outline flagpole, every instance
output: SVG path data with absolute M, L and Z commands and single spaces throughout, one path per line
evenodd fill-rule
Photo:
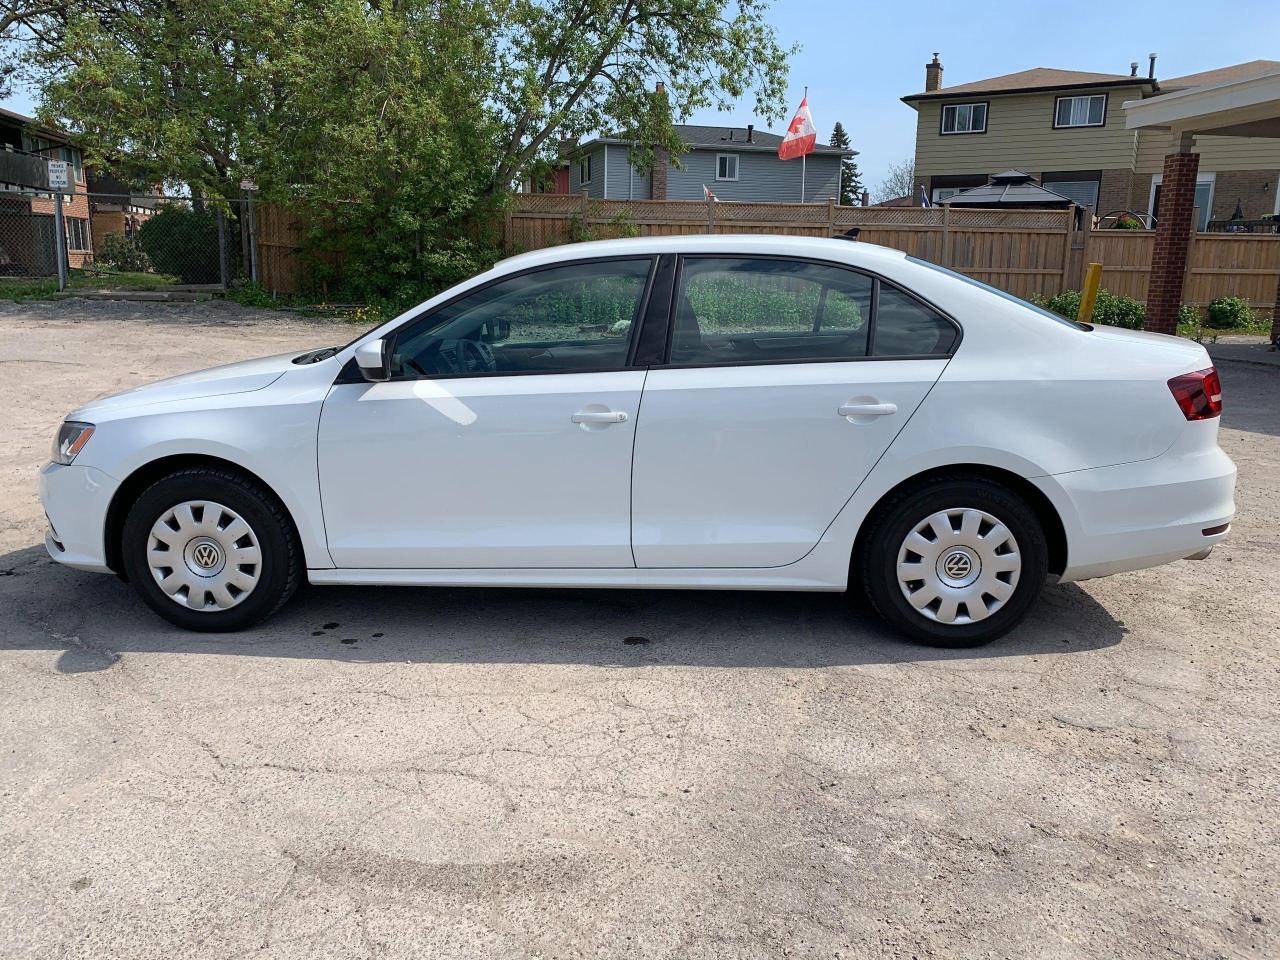
M 802 167 L 801 190 L 800 202 L 805 203 L 805 189 L 806 167 L 806 159 L 807 155 L 802 154 Z M 804 100 L 807 100 L 807 84 L 804 88 Z

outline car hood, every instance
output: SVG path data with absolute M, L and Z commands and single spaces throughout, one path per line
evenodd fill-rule
M 69 415 L 67 419 L 80 419 L 92 422 L 94 416 L 126 408 L 250 392 L 260 390 L 275 382 L 287 371 L 293 368 L 292 361 L 299 353 L 293 352 L 220 366 L 168 378 L 95 400 Z

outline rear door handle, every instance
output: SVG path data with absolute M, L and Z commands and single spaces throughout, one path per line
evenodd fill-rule
M 876 417 L 896 414 L 898 409 L 896 404 L 889 402 L 883 403 L 846 403 L 838 408 L 838 414 L 843 417 L 863 417 L 867 416 Z
M 571 416 L 571 421 L 576 424 L 608 424 L 625 422 L 629 417 L 625 411 L 579 411 Z

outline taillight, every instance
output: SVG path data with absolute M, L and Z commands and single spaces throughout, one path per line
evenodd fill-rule
M 1209 419 L 1220 415 L 1222 408 L 1222 394 L 1219 376 L 1214 366 L 1175 377 L 1168 381 L 1168 385 L 1185 418 L 1189 421 Z

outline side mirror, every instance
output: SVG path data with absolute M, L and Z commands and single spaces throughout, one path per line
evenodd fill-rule
M 355 359 L 360 372 L 364 379 L 369 382 L 384 382 L 390 380 L 390 341 L 384 338 L 367 342 L 356 348 Z

